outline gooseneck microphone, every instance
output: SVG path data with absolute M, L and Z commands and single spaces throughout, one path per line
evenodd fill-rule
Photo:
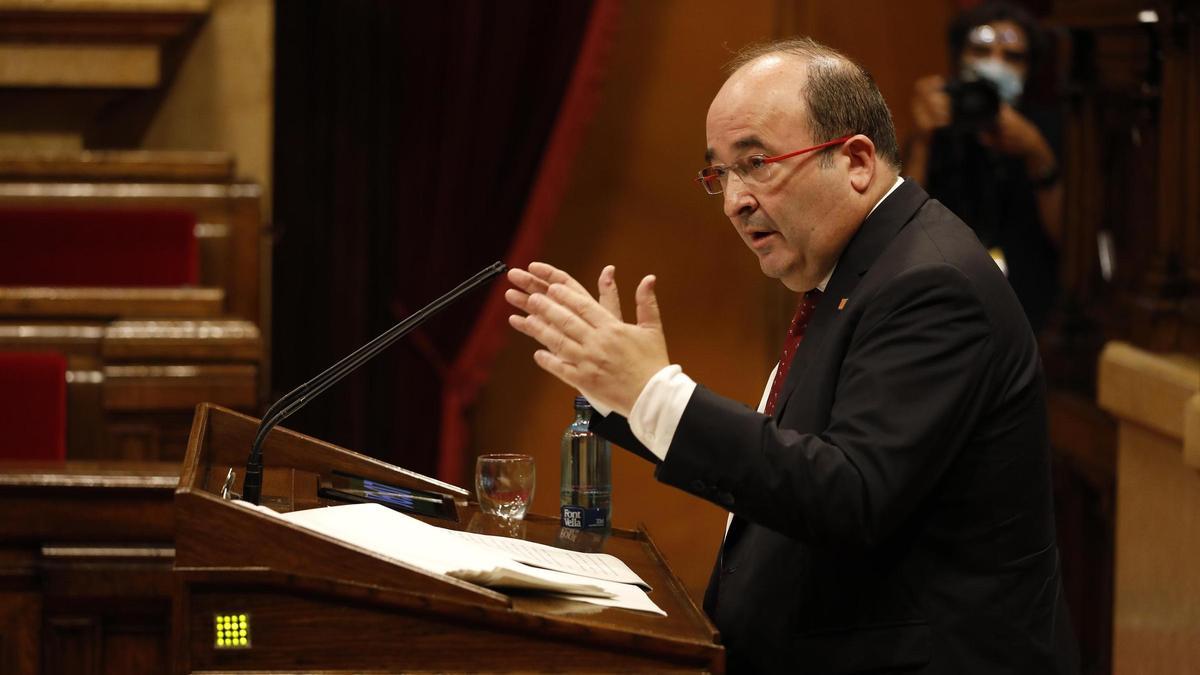
M 274 403 L 264 414 L 251 447 L 246 469 L 242 499 L 256 505 L 260 503 L 263 471 L 261 446 L 272 429 L 317 396 L 419 326 L 432 316 L 455 302 L 462 296 L 491 280 L 506 270 L 506 266 L 498 261 L 485 268 L 452 290 L 406 318 L 313 378 L 289 392 Z

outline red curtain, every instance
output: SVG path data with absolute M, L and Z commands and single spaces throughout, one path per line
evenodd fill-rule
M 278 3 L 276 10 L 275 245 L 273 273 L 273 386 L 282 394 L 496 259 L 520 263 L 540 241 L 537 229 L 557 201 L 552 171 L 563 173 L 588 105 L 578 80 L 585 60 L 599 70 L 594 26 L 611 12 L 611 0 L 592 2 L 453 0 L 429 3 L 351 0 L 342 2 Z M 450 308 L 285 422 L 286 426 L 424 473 L 438 473 L 444 400 L 461 409 L 478 387 L 460 385 L 459 377 L 479 378 L 491 359 L 479 315 L 495 296 L 482 291 Z
M 581 145 L 586 127 L 598 102 L 600 83 L 619 9 L 617 0 L 598 0 L 595 4 L 575 69 L 521 221 L 505 260 L 511 266 L 523 267 L 535 259 L 560 205 L 572 164 Z M 443 386 L 441 441 L 438 470 L 439 478 L 449 481 L 462 480 L 469 435 L 464 412 L 475 400 L 487 379 L 495 358 L 508 334 L 507 319 L 511 309 L 503 297 L 507 284 L 494 285 L 479 316 L 456 359 L 449 369 Z

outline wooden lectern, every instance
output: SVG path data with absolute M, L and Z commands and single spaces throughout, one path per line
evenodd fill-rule
M 557 519 L 533 516 L 513 524 L 481 514 L 474 503 L 457 501 L 458 522 L 427 520 L 443 527 L 514 536 L 553 545 L 610 553 L 620 558 L 653 587 L 650 598 L 669 614 L 665 617 L 524 593 L 506 594 L 404 565 L 222 499 L 221 492 L 230 467 L 238 474 L 233 491 L 238 490 L 258 420 L 214 405 L 202 403 L 197 410 L 176 495 L 176 597 L 174 622 L 176 671 L 362 672 L 419 671 L 724 671 L 724 652 L 714 628 L 673 575 L 645 531 L 614 530 L 606 536 L 560 529 Z M 429 480 L 380 461 L 278 427 L 265 442 L 263 504 L 284 512 L 328 505 L 317 493 L 319 481 L 337 470 L 406 487 L 445 492 Z M 217 627 L 238 639 L 217 641 Z

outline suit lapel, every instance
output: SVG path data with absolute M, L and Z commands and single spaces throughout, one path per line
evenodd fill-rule
M 776 405 L 775 418 L 780 420 L 793 392 L 798 387 L 826 335 L 843 311 L 839 306 L 845 298 L 847 303 L 853 302 L 852 293 L 858 282 L 895 236 L 912 218 L 915 213 L 930 197 L 914 182 L 906 180 L 887 197 L 863 223 L 844 250 L 814 314 L 805 332 L 805 336 L 796 353 Z

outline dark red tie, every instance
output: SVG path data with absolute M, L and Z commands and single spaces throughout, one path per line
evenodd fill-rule
M 764 411 L 766 415 L 773 415 L 785 380 L 795 354 L 804 337 L 807 326 L 821 297 L 821 290 L 813 289 L 804 294 L 790 325 L 780 358 L 778 367 L 767 401 Z

